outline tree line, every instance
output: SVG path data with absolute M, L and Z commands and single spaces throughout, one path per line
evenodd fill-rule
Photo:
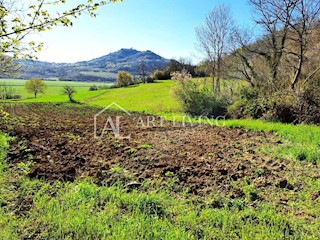
M 319 19 L 320 7 L 320 0 L 249 0 L 253 12 L 254 20 L 256 25 L 254 29 L 240 27 L 236 25 L 229 6 L 220 5 L 212 10 L 206 18 L 205 23 L 196 29 L 198 47 L 204 58 L 202 66 L 206 73 L 211 76 L 211 86 L 200 87 L 202 83 L 185 90 L 185 85 L 180 87 L 179 97 L 183 104 L 189 104 L 188 101 L 198 101 L 197 108 L 201 108 L 201 101 L 205 110 L 210 103 L 213 108 L 208 112 L 202 112 L 202 114 L 226 114 L 232 117 L 260 118 L 269 120 L 298 123 L 320 123 L 320 72 L 319 45 L 320 23 Z M 245 81 L 246 83 L 236 91 L 229 87 L 221 87 L 221 78 L 235 81 Z M 211 99 L 211 101 L 203 101 L 200 99 Z M 223 111 L 215 111 L 218 107 Z

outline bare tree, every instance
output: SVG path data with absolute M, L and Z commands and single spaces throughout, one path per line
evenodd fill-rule
M 320 0 L 248 0 L 253 7 L 255 12 L 255 21 L 258 27 L 259 35 L 257 36 L 252 33 L 248 34 L 248 31 L 238 30 L 235 33 L 233 39 L 237 44 L 237 49 L 234 53 L 238 60 L 238 64 L 235 69 L 249 82 L 253 85 L 256 84 L 262 84 L 272 92 L 277 92 L 282 88 L 287 86 L 289 81 L 292 89 L 295 89 L 298 84 L 303 78 L 303 68 L 307 60 L 306 55 L 307 51 L 310 46 L 310 35 L 319 19 L 320 4 Z M 318 66 L 305 77 L 306 81 L 315 75 L 320 69 Z
M 293 21 L 289 23 L 293 33 L 291 34 L 289 40 L 296 46 L 289 48 L 292 50 L 287 52 L 295 59 L 294 70 L 294 76 L 291 82 L 291 88 L 295 89 L 300 81 L 303 79 L 302 72 L 305 63 L 307 62 L 306 53 L 310 48 L 311 33 L 316 27 L 319 22 L 320 4 L 320 0 L 301 0 L 297 2 L 295 10 L 294 8 Z M 309 74 L 305 80 L 307 81 L 316 73 L 320 70 L 319 66 Z
M 144 83 L 146 83 L 147 77 L 149 76 L 149 72 L 147 71 L 147 67 L 144 61 L 143 61 L 139 62 L 139 63 L 137 67 L 137 72 L 141 81 Z
M 223 63 L 223 58 L 230 50 L 230 37 L 232 33 L 234 26 L 234 22 L 232 17 L 231 12 L 229 7 L 225 5 L 220 5 L 213 9 L 206 18 L 205 24 L 197 28 L 196 29 L 196 34 L 200 50 L 200 51 L 204 53 L 206 57 L 206 62 L 210 62 L 210 70 L 212 77 L 212 87 L 216 93 L 220 93 L 220 81 Z

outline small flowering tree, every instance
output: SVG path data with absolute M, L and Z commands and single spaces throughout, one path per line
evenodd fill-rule
M 192 75 L 185 69 L 181 70 L 183 71 L 178 71 L 171 73 L 171 79 L 174 80 L 188 80 L 192 78 Z

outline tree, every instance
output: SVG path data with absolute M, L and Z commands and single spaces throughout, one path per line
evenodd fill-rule
M 215 89 L 215 93 L 220 93 L 220 80 L 222 72 L 223 62 L 223 58 L 230 50 L 230 38 L 232 34 L 234 28 L 234 24 L 230 9 L 227 5 L 220 5 L 213 9 L 206 18 L 205 24 L 197 28 L 196 29 L 196 34 L 199 46 L 201 52 L 203 52 L 206 58 L 205 62 L 210 63 L 210 70 L 212 77 L 212 88 Z
M 69 9 L 61 10 L 61 9 L 67 1 L 65 0 L 37 0 L 29 1 L 7 0 L 0 0 L 0 54 L 9 53 L 15 58 L 21 57 L 28 58 L 33 58 L 35 52 L 42 50 L 43 43 L 36 43 L 33 41 L 25 42 L 26 38 L 30 33 L 37 32 L 43 32 L 59 25 L 68 27 L 73 25 L 72 19 L 79 18 L 82 14 L 86 13 L 93 17 L 96 17 L 96 10 L 101 6 L 110 3 L 118 2 L 123 0 L 96 1 L 92 0 L 83 0 L 83 3 L 77 4 L 73 7 Z
M 149 71 L 148 73 L 147 67 L 144 61 L 143 61 L 139 62 L 139 63 L 137 67 L 137 72 L 141 81 L 144 83 L 148 82 L 147 81 L 148 75 L 149 77 Z
M 237 29 L 233 38 L 237 45 L 235 50 L 228 60 L 229 64 L 232 68 L 231 72 L 240 78 L 245 79 L 251 84 L 251 89 L 244 89 L 241 94 L 241 100 L 236 103 L 234 108 L 243 116 L 250 115 L 255 118 L 262 118 L 276 121 L 302 123 L 319 123 L 320 103 L 319 87 L 318 82 L 320 74 L 319 57 L 320 5 L 320 0 L 248 0 L 255 12 L 255 32 L 247 29 Z
M 69 99 L 70 102 L 75 102 L 75 100 L 73 98 L 73 94 L 77 93 L 76 92 L 75 88 L 72 86 L 64 86 L 63 89 L 63 93 L 67 95 Z
M 134 80 L 133 76 L 129 73 L 124 71 L 120 71 L 117 76 L 116 81 L 118 87 L 123 87 L 128 86 L 134 84 Z
M 39 93 L 44 93 L 46 88 L 47 88 L 47 84 L 42 80 L 37 78 L 34 78 L 27 81 L 26 80 L 25 86 L 26 90 L 31 93 L 33 93 L 35 98 L 36 98 Z
M 307 51 L 310 47 L 311 34 L 315 27 L 319 22 L 320 4 L 320 0 L 269 0 L 265 1 L 259 0 L 250 0 L 249 2 L 253 7 L 255 11 L 255 21 L 258 27 L 260 34 L 253 39 L 254 33 L 241 30 L 236 30 L 234 39 L 238 44 L 238 49 L 235 53 L 240 63 L 238 66 L 239 73 L 253 85 L 259 85 L 263 84 L 265 89 L 271 92 L 277 92 L 284 88 L 291 87 L 294 91 L 299 83 L 307 81 L 312 77 L 320 70 L 319 66 L 317 66 L 303 77 L 303 70 L 308 60 L 306 56 Z

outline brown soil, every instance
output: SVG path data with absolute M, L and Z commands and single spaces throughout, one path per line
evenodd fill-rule
M 98 129 L 99 133 L 110 116 L 115 123 L 115 115 L 122 115 L 120 128 L 122 137 L 131 134 L 131 139 L 116 139 L 113 132 L 109 131 L 103 138 L 94 138 L 94 115 L 101 109 L 86 107 L 61 106 L 49 104 L 25 104 L 12 106 L 4 106 L 4 110 L 10 114 L 10 119 L 6 124 L 1 123 L 0 130 L 8 133 L 16 138 L 11 142 L 7 158 L 12 167 L 18 162 L 35 162 L 29 173 L 30 178 L 44 178 L 49 180 L 60 179 L 72 181 L 77 178 L 92 177 L 98 183 L 110 185 L 119 180 L 125 183 L 130 187 L 138 187 L 144 182 L 173 184 L 178 192 L 188 189 L 190 193 L 201 195 L 211 193 L 224 193 L 232 198 L 241 197 L 244 193 L 239 186 L 244 182 L 248 184 L 252 183 L 261 190 L 265 192 L 272 188 L 293 190 L 299 186 L 294 186 L 288 182 L 286 178 L 288 170 L 294 170 L 290 160 L 276 159 L 261 153 L 260 149 L 265 146 L 275 146 L 282 143 L 275 136 L 261 132 L 250 131 L 241 129 L 232 129 L 207 125 L 197 125 L 184 127 L 174 126 L 172 122 L 165 122 L 161 125 L 159 120 L 155 121 L 155 126 L 143 126 L 137 123 L 142 121 L 147 122 L 147 116 L 139 114 L 132 114 L 128 116 L 124 113 L 113 112 L 107 111 L 98 117 Z

